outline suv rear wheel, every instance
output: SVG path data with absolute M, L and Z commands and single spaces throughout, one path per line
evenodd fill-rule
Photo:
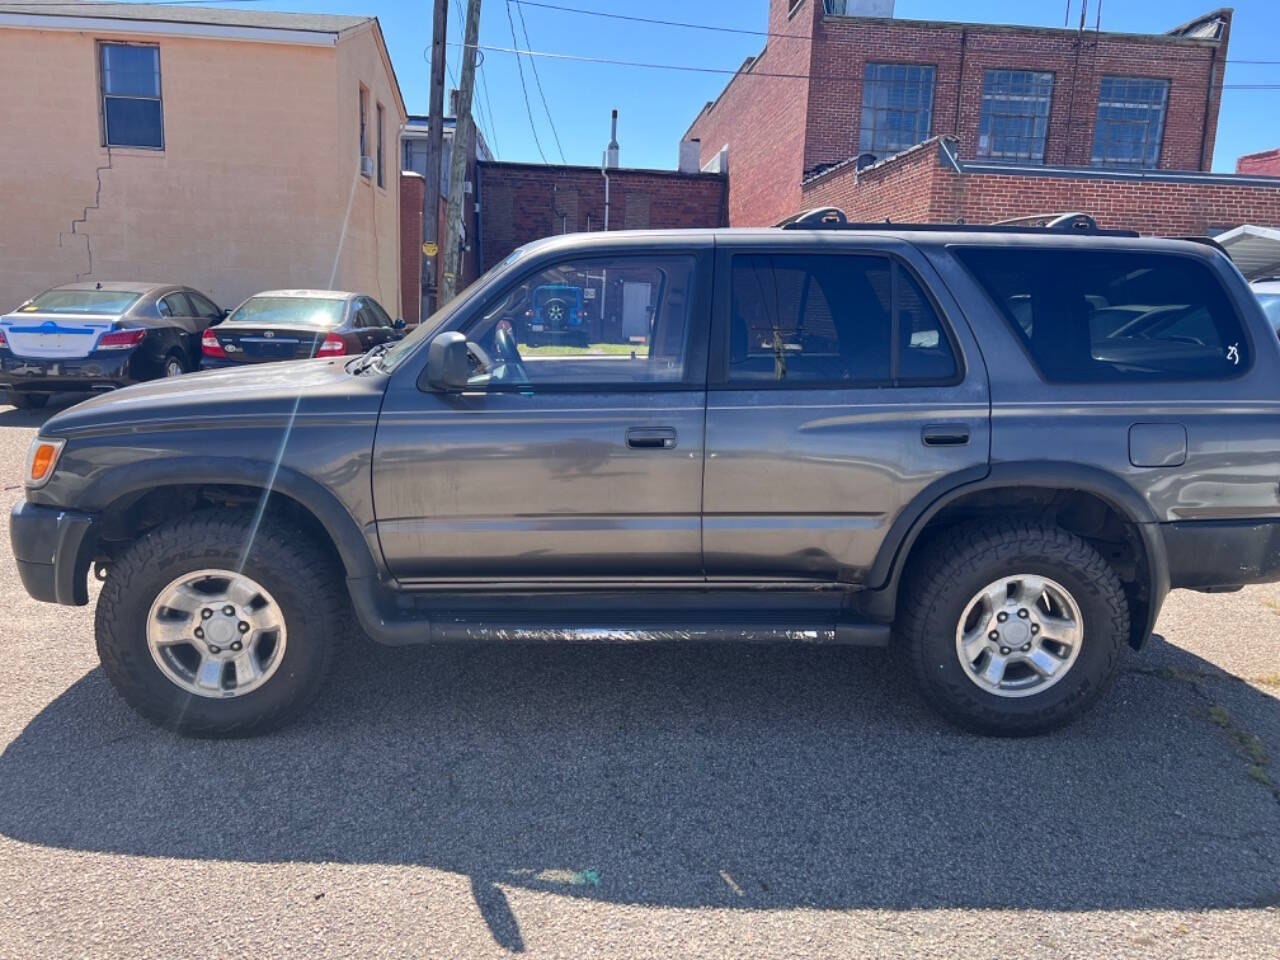
M 254 530 L 250 512 L 211 509 L 158 527 L 130 546 L 111 566 L 96 609 L 97 648 L 108 678 L 131 705 L 157 725 L 198 736 L 238 736 L 263 732 L 288 722 L 310 702 L 325 680 L 336 641 L 333 625 L 346 622 L 342 580 L 329 557 L 300 531 L 279 519 L 267 518 Z
M 1009 736 L 1038 734 L 1069 722 L 1093 704 L 1114 679 L 1128 634 L 1130 614 L 1120 581 L 1106 560 L 1084 540 L 1059 528 L 1031 523 L 998 522 L 962 524 L 927 546 L 924 558 L 909 572 L 900 595 L 901 617 L 897 630 L 926 699 L 939 712 L 956 723 L 979 732 Z

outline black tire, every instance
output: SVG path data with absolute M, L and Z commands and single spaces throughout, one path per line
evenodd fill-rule
M 5 400 L 18 410 L 37 409 L 45 407 L 49 401 L 51 395 L 46 393 L 36 393 L 13 391 L 6 394 Z
M 923 557 L 909 569 L 900 592 L 897 640 L 904 646 L 923 697 L 940 715 L 969 730 L 999 736 L 1031 736 L 1062 726 L 1089 709 L 1108 688 L 1117 674 L 1129 632 L 1129 609 L 1119 578 L 1105 559 L 1086 541 L 1059 528 L 1029 522 L 995 521 L 962 524 L 922 547 Z M 968 604 L 985 586 L 1001 578 L 1020 574 L 1046 576 L 1066 588 L 1079 606 L 1084 625 L 1079 655 L 1064 675 L 1044 691 L 1019 698 L 1004 697 L 984 689 L 966 673 L 957 653 L 956 630 Z
M 328 673 L 341 626 L 348 622 L 345 586 L 337 563 L 299 528 L 278 518 L 264 518 L 257 530 L 242 571 L 272 593 L 283 614 L 289 638 L 277 671 L 261 686 L 242 695 L 223 700 L 186 692 L 162 672 L 151 655 L 146 636 L 147 619 L 157 594 L 182 573 L 211 568 L 236 570 L 253 520 L 252 512 L 219 509 L 202 511 L 155 528 L 133 543 L 111 564 L 97 604 L 95 620 L 97 648 L 106 675 L 127 702 L 144 717 L 162 727 L 193 736 L 214 737 L 250 736 L 281 727 L 299 714 L 318 693 Z

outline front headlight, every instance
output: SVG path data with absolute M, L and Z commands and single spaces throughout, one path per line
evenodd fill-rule
M 63 439 L 44 438 L 37 436 L 29 448 L 24 475 L 24 485 L 29 489 L 39 488 L 47 483 L 52 476 L 65 443 Z

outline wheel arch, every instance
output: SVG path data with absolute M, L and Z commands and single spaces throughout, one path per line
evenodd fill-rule
M 278 498 L 293 504 L 321 530 L 349 577 L 379 577 L 383 572 L 381 554 L 371 531 L 367 535 L 350 511 L 333 492 L 315 480 L 290 468 L 244 458 L 176 457 L 119 466 L 97 478 L 83 494 L 83 501 L 107 523 L 146 499 L 166 491 L 233 489 L 242 500 L 246 491 L 259 499 L 255 509 L 264 510 Z
M 1145 499 L 1119 477 L 1097 468 L 1072 462 L 1050 461 L 993 464 L 947 476 L 921 492 L 896 518 L 883 542 L 866 580 L 869 588 L 857 597 L 856 606 L 866 615 L 885 622 L 894 620 L 899 584 L 915 547 L 947 510 L 968 501 L 1005 490 L 1033 501 L 1061 495 L 1077 495 L 1099 503 L 1132 533 L 1136 555 L 1131 594 L 1131 646 L 1140 647 L 1150 633 L 1169 586 L 1169 573 L 1157 517 Z

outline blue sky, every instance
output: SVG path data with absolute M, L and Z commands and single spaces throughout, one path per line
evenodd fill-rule
M 623 166 L 675 167 L 678 141 L 701 106 L 718 94 L 728 77 L 539 59 L 537 69 L 565 159 L 571 163 L 598 164 L 609 133 L 609 111 L 618 108 Z M 761 48 L 763 37 L 648 25 L 554 11 L 523 4 L 523 14 L 531 49 L 654 62 L 708 65 L 732 69 Z M 523 67 L 540 148 L 535 143 L 514 56 L 488 51 L 482 69 L 489 100 L 483 103 L 482 128 L 501 160 L 558 161 L 561 155 L 526 59 Z M 267 0 L 262 7 L 378 15 L 384 31 L 409 111 L 427 111 L 429 70 L 424 51 L 430 44 L 432 0 Z M 1274 121 L 1280 106 L 1280 90 L 1225 89 L 1213 169 L 1229 172 L 1240 154 L 1280 146 L 1280 125 Z M 548 0 L 570 6 L 754 30 L 765 30 L 768 0 L 647 0 L 642 4 L 617 0 Z M 897 17 L 1062 26 L 1067 5 L 1062 0 L 897 0 Z M 1103 0 L 1103 29 L 1161 33 L 1229 1 L 1225 0 Z M 1236 9 L 1228 59 L 1280 59 L 1280 3 L 1275 0 L 1230 0 Z M 504 0 L 483 0 L 480 44 L 525 47 L 525 36 L 517 6 Z M 1226 84 L 1280 83 L 1280 65 L 1229 64 Z M 450 0 L 450 40 L 460 41 L 465 0 Z M 447 58 L 456 75 L 461 50 L 454 45 Z M 1080 0 L 1072 0 L 1072 20 L 1078 22 Z M 520 43 L 513 44 L 508 9 Z M 1090 0 L 1089 23 L 1093 23 L 1096 0 Z

